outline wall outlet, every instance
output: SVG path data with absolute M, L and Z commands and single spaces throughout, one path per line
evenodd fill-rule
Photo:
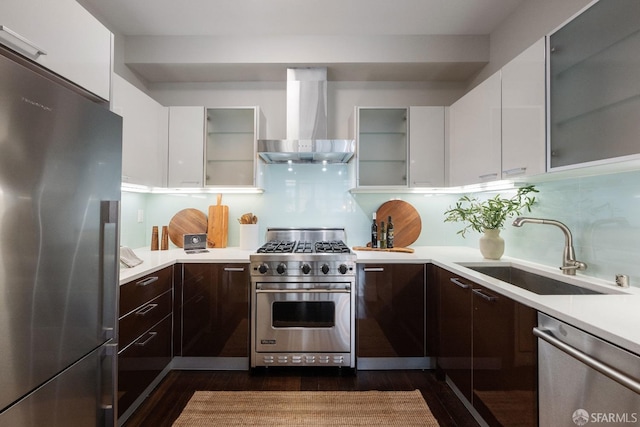
M 139 209 L 137 212 L 137 222 L 139 223 L 143 223 L 144 221 L 144 211 L 143 209 Z

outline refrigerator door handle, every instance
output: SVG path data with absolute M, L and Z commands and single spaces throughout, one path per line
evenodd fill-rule
M 103 375 L 102 394 L 101 405 L 103 425 L 106 427 L 115 427 L 117 423 L 117 363 L 117 357 L 118 347 L 116 343 L 105 344 L 103 356 L 105 361 L 103 365 Z
M 118 229 L 119 207 L 119 201 L 101 201 L 101 208 L 102 236 L 102 276 L 103 300 L 102 319 L 103 339 L 107 340 L 116 338 L 117 306 L 117 302 L 119 287 L 119 263 L 118 250 L 119 236 Z

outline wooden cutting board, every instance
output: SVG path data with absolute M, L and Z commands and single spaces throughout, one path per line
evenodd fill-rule
M 387 248 L 381 249 L 383 248 L 376 248 L 368 247 L 356 246 L 352 248 L 355 251 L 372 251 L 391 252 L 410 253 L 414 253 L 414 249 L 401 247 Z
M 376 218 L 379 225 L 382 220 L 386 224 L 388 220 L 388 216 L 391 216 L 394 227 L 394 247 L 404 248 L 414 243 L 420 235 L 421 231 L 421 219 L 417 210 L 408 202 L 400 200 L 392 200 L 384 203 L 379 207 L 376 213 Z
M 217 200 L 217 204 L 209 206 L 209 213 L 207 233 L 207 237 L 208 247 L 217 248 L 223 248 L 227 247 L 228 235 L 228 206 L 222 205 L 221 203 L 222 195 L 218 193 Z
M 180 211 L 172 217 L 168 226 L 168 232 L 170 240 L 178 247 L 182 248 L 184 243 L 183 234 L 192 234 L 207 233 L 207 216 L 199 210 L 192 208 L 188 208 Z

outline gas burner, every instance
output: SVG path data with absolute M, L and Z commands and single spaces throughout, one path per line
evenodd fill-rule
M 299 241 L 294 252 L 295 253 L 313 253 L 313 247 L 311 242 L 307 241 Z
M 350 250 L 343 241 L 321 241 L 315 243 L 315 252 L 320 253 L 350 253 Z
M 260 248 L 256 251 L 259 253 L 292 253 L 296 243 L 295 241 L 280 241 L 274 240 L 266 243 Z

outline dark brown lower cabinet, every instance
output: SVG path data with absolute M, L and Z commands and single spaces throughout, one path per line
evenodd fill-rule
M 151 328 L 118 354 L 118 417 L 121 417 L 124 413 L 167 366 L 171 360 L 171 338 L 172 324 L 170 314 Z
M 248 264 L 220 264 L 192 263 L 176 267 L 181 269 L 181 286 L 176 288 L 176 312 L 182 327 L 174 331 L 174 338 L 176 354 L 185 357 L 248 357 L 249 350 L 249 327 L 248 318 L 250 274 Z
M 472 313 L 471 284 L 461 280 L 455 275 L 444 269 L 438 269 L 438 279 L 440 292 L 439 315 L 439 348 L 437 358 L 437 364 L 445 373 L 467 400 L 471 403 L 472 353 Z
M 537 426 L 537 363 L 536 339 L 531 331 L 536 324 L 536 311 L 500 294 L 486 289 L 478 285 L 474 285 L 473 292 L 473 406 L 487 423 L 492 426 Z
M 536 323 L 536 311 L 507 297 L 439 268 L 438 275 L 440 288 L 438 366 L 489 426 L 537 426 L 537 345 L 532 330 Z
M 426 268 L 425 264 L 358 264 L 357 300 L 356 317 L 357 315 L 356 356 L 361 358 L 392 357 L 424 357 L 426 352 L 425 335 L 425 312 Z
M 120 286 L 118 354 L 118 417 L 120 418 L 168 365 L 172 357 L 172 279 L 173 267 L 167 267 Z

